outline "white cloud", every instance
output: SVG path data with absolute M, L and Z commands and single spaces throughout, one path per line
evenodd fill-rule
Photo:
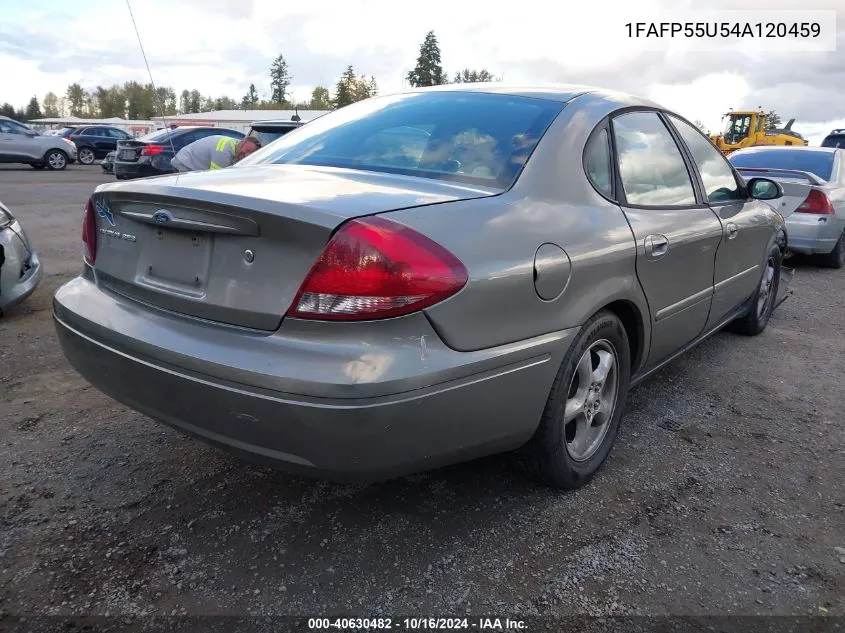
M 624 35 L 624 22 L 641 20 L 667 6 L 680 11 L 703 5 L 687 0 L 595 0 L 579 3 L 577 11 L 568 3 L 539 0 L 490 0 L 482 5 L 451 0 L 428 0 L 410 17 L 405 3 L 388 0 L 327 0 L 317 3 L 264 0 L 130 0 L 155 82 L 180 90 L 196 88 L 205 95 L 241 97 L 251 82 L 265 95 L 269 89 L 267 70 L 273 57 L 283 51 L 289 63 L 296 98 L 305 99 L 317 83 L 332 87 L 348 63 L 366 75 L 375 74 L 383 93 L 403 89 L 403 76 L 413 67 L 425 31 L 435 30 L 442 50 L 444 70 L 450 74 L 464 67 L 485 68 L 511 82 L 568 81 L 606 86 L 646 96 L 716 130 L 726 109 L 761 105 L 779 110 L 784 119 L 797 116 L 796 130 L 841 116 L 836 104 L 845 102 L 845 57 L 840 52 L 756 57 L 725 52 L 672 55 L 640 52 Z M 22 107 L 34 93 L 40 98 L 48 91 L 62 93 L 69 82 L 81 82 L 85 87 L 149 79 L 125 2 L 110 0 L 65 0 L 61 5 L 35 1 L 35 7 L 21 3 L 8 12 L 0 29 L 0 60 L 4 83 L 3 99 Z M 711 0 L 706 7 L 773 9 L 795 4 L 785 0 Z M 844 0 L 806 0 L 802 8 L 842 8 Z

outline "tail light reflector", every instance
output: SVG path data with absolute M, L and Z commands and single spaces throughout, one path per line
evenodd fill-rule
M 288 315 L 299 318 L 331 320 L 359 320 L 395 317 L 418 311 L 450 297 L 464 287 L 468 278 L 466 269 L 458 259 L 443 247 L 417 232 L 392 220 L 375 216 L 349 221 L 331 239 L 307 276 L 288 311 Z
M 812 189 L 804 201 L 795 211 L 804 213 L 824 215 L 833 215 L 835 212 L 830 200 L 825 193 L 816 189 Z
M 151 156 L 161 154 L 165 149 L 164 145 L 156 144 L 149 144 L 144 146 L 141 152 L 141 156 Z
M 90 265 L 94 265 L 96 257 L 97 247 L 97 235 L 96 222 L 93 202 L 90 198 L 86 205 L 84 215 L 82 235 L 82 240 L 85 245 L 85 259 Z

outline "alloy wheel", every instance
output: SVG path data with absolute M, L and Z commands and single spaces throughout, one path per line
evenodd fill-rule
M 568 454 L 574 461 L 585 461 L 594 455 L 601 445 L 607 432 L 614 413 L 618 396 L 618 356 L 614 347 L 609 341 L 602 339 L 593 343 L 582 355 L 577 365 L 570 384 L 564 412 L 564 435 Z

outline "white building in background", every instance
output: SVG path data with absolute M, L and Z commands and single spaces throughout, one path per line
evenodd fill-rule
M 303 123 L 313 120 L 329 112 L 329 110 L 218 110 L 220 111 L 203 112 L 161 117 L 151 117 L 158 127 L 183 126 L 190 125 L 227 128 L 239 132 L 246 133 L 251 123 L 255 121 L 280 120 L 297 120 L 292 117 L 298 116 Z

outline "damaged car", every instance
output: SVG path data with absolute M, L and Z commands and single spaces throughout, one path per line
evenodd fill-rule
M 21 302 L 34 292 L 42 276 L 41 264 L 38 257 L 21 225 L 4 204 L 0 201 L 0 316 L 7 309 Z

